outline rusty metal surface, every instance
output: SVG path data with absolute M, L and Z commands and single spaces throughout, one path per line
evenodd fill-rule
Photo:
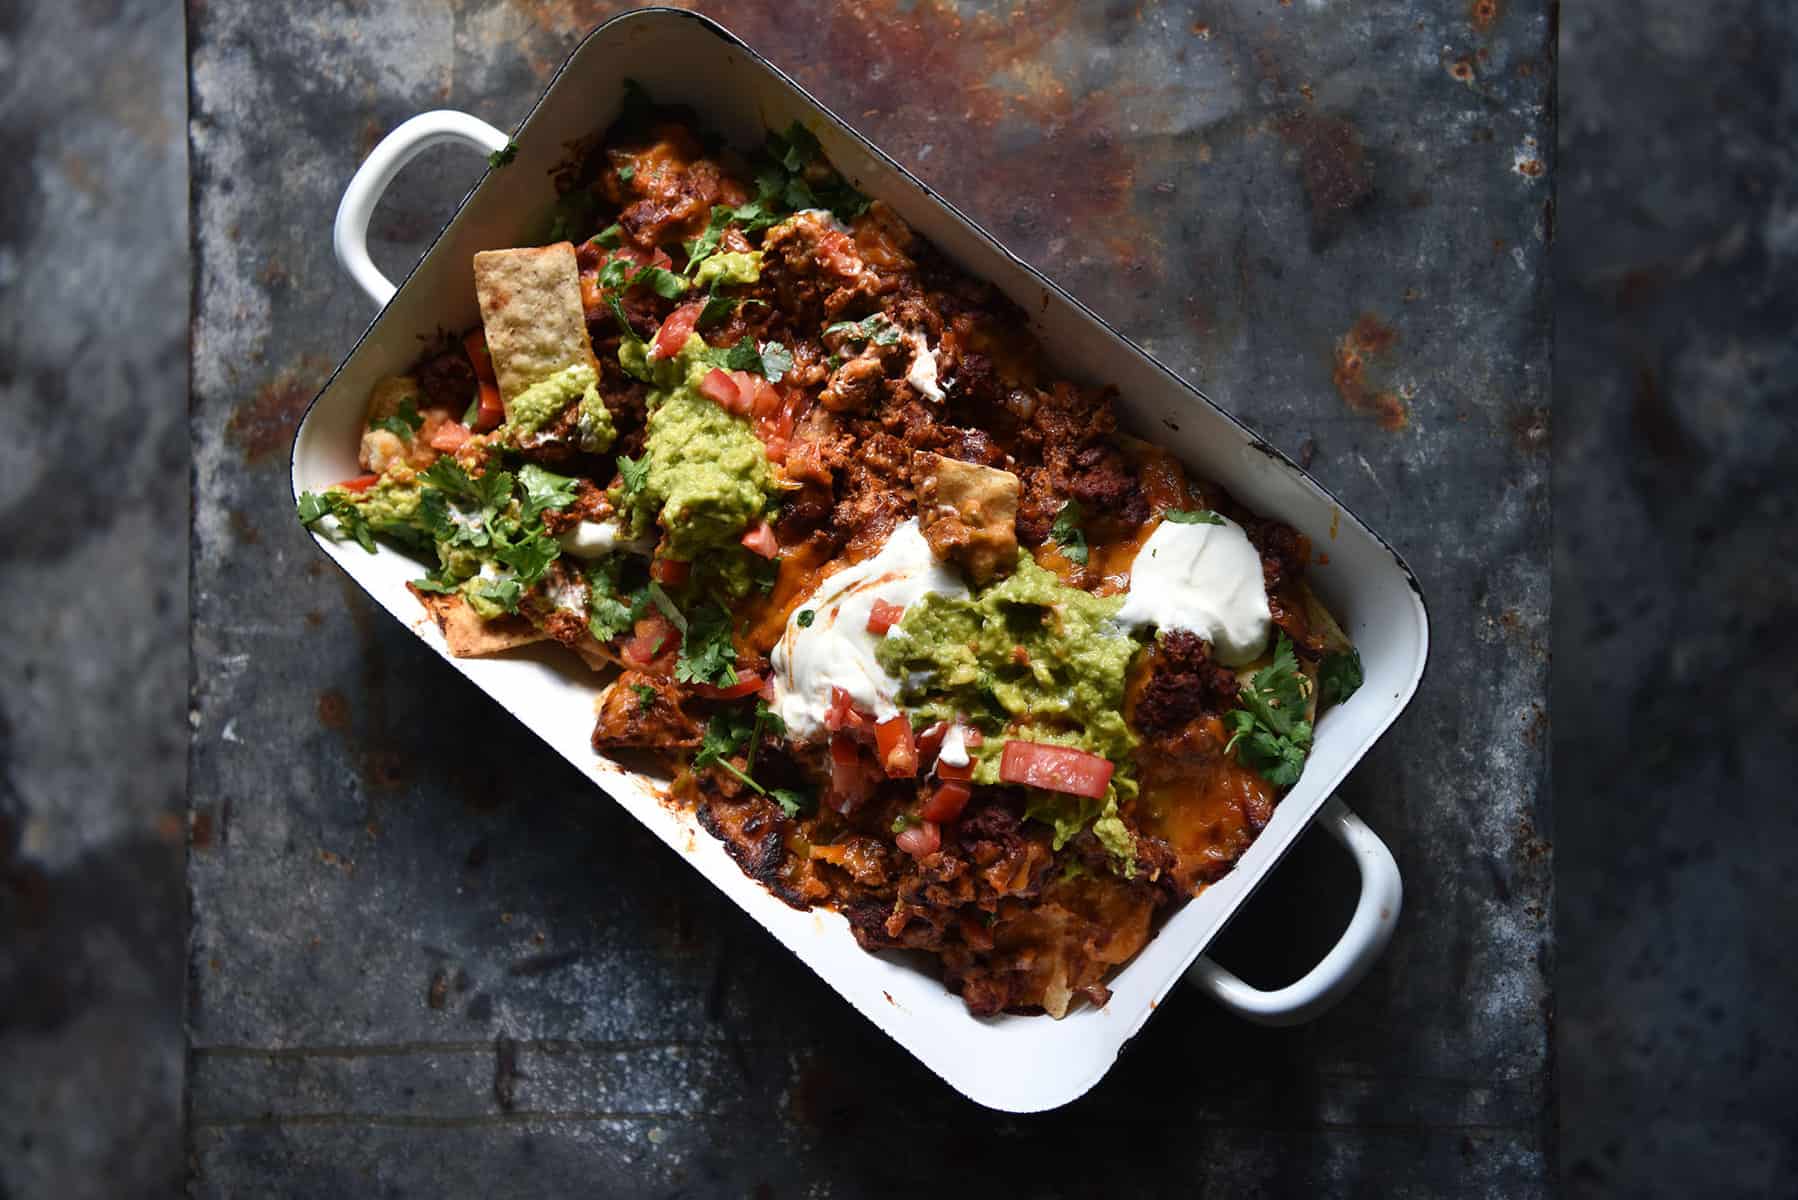
M 1433 667 L 1417 702 L 1342 793 L 1395 847 L 1409 908 L 1387 957 L 1342 1008 L 1301 1031 L 1256 1031 L 1178 992 L 1087 1099 L 1040 1118 L 997 1117 L 962 1101 L 842 1004 L 826 987 L 331 570 L 292 522 L 284 450 L 300 412 L 369 316 L 331 261 L 328 224 L 342 183 L 380 134 L 417 110 L 455 105 L 509 128 L 603 6 L 495 0 L 381 11 L 209 0 L 189 8 L 196 310 L 193 347 L 195 710 L 192 781 L 189 1133 L 193 1194 L 485 1193 L 842 1196 L 966 1188 L 1038 1196 L 1244 1190 L 1531 1195 L 1553 1180 L 1552 893 L 1547 828 L 1548 336 L 1545 257 L 1552 229 L 1554 31 L 1547 3 L 1098 5 L 719 5 L 708 9 L 1011 245 L 1301 461 L 1404 552 L 1423 581 L 1435 615 Z M 1309 837 L 1218 946 L 1217 957 L 1264 985 L 1290 978 L 1341 928 L 1351 885 L 1347 866 Z M 403 268 L 480 169 L 446 150 L 409 168 L 376 221 L 376 261 Z

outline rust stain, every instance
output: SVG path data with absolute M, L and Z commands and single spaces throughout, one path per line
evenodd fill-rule
M 1500 14 L 1501 6 L 1499 0 L 1474 0 L 1469 11 L 1469 17 L 1474 28 L 1482 34 L 1489 32 Z
M 1343 219 L 1370 199 L 1374 192 L 1373 177 L 1361 136 L 1351 123 L 1340 116 L 1299 110 L 1279 119 L 1275 126 L 1280 137 L 1298 151 L 1300 178 L 1310 205 L 1314 240 L 1323 243 L 1331 240 L 1340 229 Z
M 256 545 L 259 541 L 259 532 L 242 510 L 232 510 L 229 519 L 233 532 L 240 542 L 249 545 Z
M 1196 36 L 1203 40 L 1210 40 L 1212 36 L 1212 31 L 1210 25 L 1202 22 L 1195 22 L 1191 27 L 1190 32 Z
M 427 1006 L 434 1010 L 443 1010 L 447 999 L 449 982 L 447 974 L 441 967 L 433 972 L 427 988 L 426 999 Z
M 1475 70 L 1473 60 L 1469 56 L 1463 55 L 1448 65 L 1448 73 L 1454 78 L 1464 84 L 1471 86 L 1475 80 Z
M 1366 379 L 1366 370 L 1369 360 L 1385 357 L 1399 338 L 1397 331 L 1384 324 L 1377 315 L 1370 312 L 1361 315 L 1351 329 L 1339 339 L 1335 347 L 1332 380 L 1343 401 L 1352 411 L 1374 416 L 1379 426 L 1389 432 L 1396 432 L 1408 426 L 1408 411 L 1404 401 L 1395 391 L 1370 389 Z
M 319 380 L 328 375 L 329 365 L 308 356 L 297 369 L 284 370 L 264 385 L 247 401 L 234 410 L 227 424 L 227 433 L 243 450 L 246 461 L 254 463 L 286 447 L 312 398 L 317 393 Z
M 1539 158 L 1532 157 L 1520 157 L 1515 164 L 1515 168 L 1518 173 L 1531 178 L 1541 177 L 1546 167 Z
M 1523 406 L 1514 411 L 1509 422 L 1514 444 L 1525 453 L 1536 454 L 1545 452 L 1550 447 L 1550 413 L 1545 406 Z
M 320 722 L 327 728 L 340 731 L 346 729 L 349 723 L 350 709 L 347 698 L 337 689 L 329 689 L 320 694 L 317 701 L 317 711 Z
M 209 809 L 195 809 L 191 814 L 188 839 L 190 847 L 202 851 L 210 849 L 214 844 L 214 813 Z
M 1133 159 L 1121 139 L 1129 123 L 1118 107 L 1131 86 L 1101 87 L 1057 68 L 1053 45 L 1064 30 L 1091 17 L 1078 0 L 1034 0 L 1002 12 L 961 12 L 948 0 L 919 0 L 914 4 L 854 2 L 828 6 L 802 21 L 785 0 L 750 0 L 730 8 L 731 28 L 838 112 L 852 114 L 865 134 L 942 189 L 1029 257 L 1067 238 L 1083 252 L 1062 260 L 1063 280 L 1078 289 L 1081 274 L 1115 270 L 1111 246 L 1081 234 L 1100 229 L 1131 245 L 1157 280 L 1167 268 L 1149 227 L 1132 209 L 1137 187 Z M 556 0 L 512 0 L 510 7 L 524 20 L 524 53 L 541 79 L 563 60 L 570 41 L 619 6 Z

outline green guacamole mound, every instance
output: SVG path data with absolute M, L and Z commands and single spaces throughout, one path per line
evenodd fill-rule
M 738 285 L 759 282 L 762 257 L 761 251 L 716 253 L 702 262 L 694 277 L 695 285 L 702 288 L 718 285 Z
M 597 392 L 598 375 L 594 368 L 587 363 L 575 363 L 533 384 L 512 398 L 506 406 L 507 418 L 506 428 L 515 438 L 535 433 L 561 415 L 569 404 L 578 400 L 583 403 L 583 416 L 587 411 L 586 397 L 591 394 L 594 403 L 603 411 Z M 606 423 L 609 433 L 610 421 L 608 413 Z M 605 445 L 610 445 L 609 435 Z
M 338 487 L 328 488 L 328 494 L 342 497 L 354 504 L 374 534 L 385 536 L 420 553 L 429 551 L 433 541 L 420 516 L 421 489 L 411 468 L 402 463 L 395 465 L 372 486 L 360 492 Z
M 777 492 L 764 447 L 745 420 L 729 413 L 699 392 L 699 385 L 713 368 L 708 345 L 695 333 L 672 359 L 648 360 L 642 343 L 627 340 L 620 348 L 620 361 L 630 373 L 651 383 L 644 450 L 634 469 L 621 467 L 625 481 L 609 493 L 631 538 L 651 537 L 659 524 L 668 557 L 702 566 L 711 581 L 735 597 L 746 593 L 753 580 L 753 564 L 739 542 L 744 532 L 768 510 Z
M 1091 828 L 1128 876 L 1133 872 L 1135 842 L 1118 814 L 1118 803 L 1137 794 L 1133 755 L 1139 741 L 1122 716 L 1126 673 L 1139 644 L 1108 624 L 1123 603 L 1120 597 L 1102 598 L 1069 586 L 1022 552 L 1013 574 L 966 598 L 930 594 L 908 608 L 895 633 L 882 640 L 874 653 L 883 670 L 907 683 L 902 698 L 916 718 L 928 722 L 962 715 L 985 726 L 990 736 L 974 751 L 976 784 L 997 784 L 1005 740 L 1023 740 L 1069 746 L 1108 757 L 1117 767 L 1105 798 L 1093 799 L 1030 789 L 1026 815 L 1054 827 L 1056 850 L 1083 828 Z

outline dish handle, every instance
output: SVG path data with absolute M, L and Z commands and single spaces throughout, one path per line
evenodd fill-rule
M 387 305 L 397 288 L 373 263 L 367 251 L 367 230 L 376 205 L 401 169 L 422 152 L 441 143 L 460 143 L 486 156 L 506 148 L 509 136 L 474 115 L 452 110 L 436 110 L 417 115 L 399 125 L 380 141 L 354 173 L 342 196 L 333 226 L 333 247 L 340 265 L 379 308 Z
M 1318 822 L 1350 852 L 1360 872 L 1360 892 L 1355 911 L 1339 940 L 1311 970 L 1291 985 L 1271 991 L 1254 988 L 1208 957 L 1200 957 L 1186 973 L 1189 980 L 1227 1008 L 1249 1021 L 1270 1026 L 1290 1026 L 1310 1021 L 1334 1005 L 1359 983 L 1390 941 L 1402 904 L 1402 882 L 1394 857 L 1383 841 L 1337 797 L 1332 796 L 1319 812 Z

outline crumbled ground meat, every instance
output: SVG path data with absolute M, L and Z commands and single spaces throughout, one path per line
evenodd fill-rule
M 466 354 L 459 349 L 438 355 L 427 362 L 418 374 L 419 389 L 427 406 L 445 408 L 453 411 L 458 419 L 478 394 L 477 378 Z
M 1236 705 L 1239 684 L 1234 672 L 1213 662 L 1208 644 L 1190 631 L 1176 630 L 1162 634 L 1148 656 L 1148 676 L 1130 716 L 1134 726 L 1149 734 L 1170 734 L 1206 713 L 1223 713 Z

